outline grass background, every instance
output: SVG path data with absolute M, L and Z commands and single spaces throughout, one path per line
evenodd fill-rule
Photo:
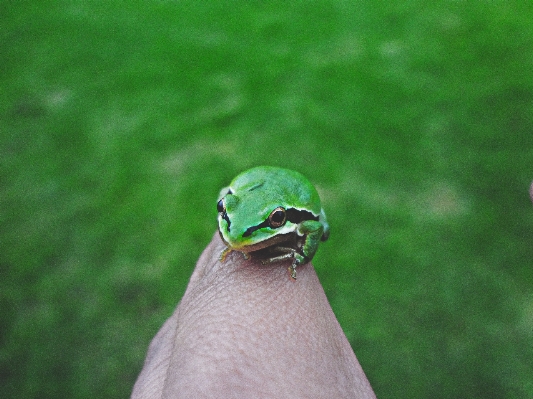
M 319 189 L 332 229 L 331 240 L 321 245 L 314 263 L 332 306 L 379 398 L 533 398 L 533 209 L 526 192 L 533 175 L 533 8 L 528 1 L 316 1 L 312 2 L 184 1 L 35 1 L 3 2 L 0 9 L 0 396 L 7 398 L 127 398 L 140 370 L 149 341 L 179 301 L 199 255 L 214 233 L 218 190 L 242 170 L 262 163 L 287 167 L 303 172 Z

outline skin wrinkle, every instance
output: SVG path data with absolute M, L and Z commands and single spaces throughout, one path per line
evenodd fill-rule
M 287 270 L 290 261 L 264 265 L 252 255 L 247 261 L 239 252 L 230 253 L 223 264 L 218 259 L 225 246 L 217 234 L 201 256 L 177 311 L 171 317 L 172 323 L 166 322 L 162 329 L 176 329 L 156 336 L 150 347 L 145 365 L 134 388 L 132 398 L 209 398 L 213 397 L 236 398 L 274 398 L 279 397 L 304 398 L 375 398 L 372 390 L 328 303 L 311 263 L 298 266 L 298 280 L 291 279 Z M 165 370 L 160 370 L 161 358 L 169 357 Z M 156 387 L 155 381 L 160 381 L 161 387 Z

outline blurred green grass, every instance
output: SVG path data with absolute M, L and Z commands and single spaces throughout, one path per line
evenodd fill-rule
M 533 174 L 533 9 L 527 1 L 423 2 L 419 0 L 394 3 L 379 1 L 268 2 L 74 1 L 24 1 L 0 5 L 0 396 L 14 398 L 127 397 L 142 364 L 148 343 L 180 299 L 197 258 L 215 231 L 215 203 L 219 190 L 239 172 L 254 165 L 271 163 L 303 172 L 319 188 L 332 228 L 331 239 L 320 247 L 314 263 L 335 312 L 379 398 L 533 398 L 533 209 L 526 193 Z

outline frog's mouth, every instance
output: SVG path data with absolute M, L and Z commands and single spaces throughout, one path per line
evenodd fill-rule
M 280 244 L 292 246 L 294 244 L 286 244 L 295 242 L 294 243 L 298 242 L 298 236 L 293 233 L 287 233 L 285 234 L 279 234 L 257 243 L 246 247 L 246 252 L 253 252 L 261 250 L 267 248 L 271 247 L 273 248 Z
M 221 234 L 222 239 L 226 244 L 229 247 L 236 251 L 248 253 L 258 251 L 266 248 L 275 246 L 279 244 L 284 243 L 295 241 L 296 242 L 298 240 L 293 233 L 287 233 L 285 234 L 280 234 L 267 238 L 262 241 L 252 244 L 248 244 L 244 243 L 241 245 L 232 245 L 225 240 Z

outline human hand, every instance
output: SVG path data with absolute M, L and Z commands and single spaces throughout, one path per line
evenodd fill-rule
M 334 315 L 311 263 L 299 266 L 297 280 L 291 279 L 287 270 L 291 260 L 265 266 L 253 255 L 246 261 L 240 252 L 232 252 L 223 263 L 218 259 L 225 246 L 217 233 L 199 259 L 183 298 L 174 313 L 165 323 L 151 343 L 143 369 L 134 387 L 132 398 L 283 398 L 375 398 L 373 391 L 351 347 Z

